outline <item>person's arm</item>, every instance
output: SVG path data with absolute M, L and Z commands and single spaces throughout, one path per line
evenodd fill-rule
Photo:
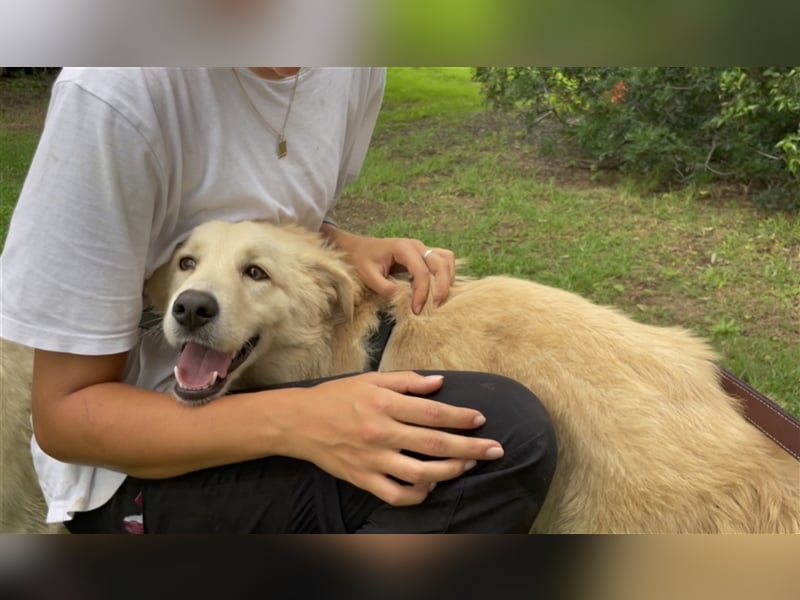
M 231 401 L 225 397 L 200 410 L 182 404 L 167 394 L 150 391 L 119 382 L 127 355 L 87 356 L 35 350 L 32 398 L 32 411 L 34 431 L 38 444 L 46 453 L 62 461 L 106 466 L 142 478 L 158 478 L 174 476 L 199 469 L 263 456 L 270 434 L 268 421 L 262 423 L 262 431 L 255 427 L 254 411 L 246 405 L 253 400 L 244 395 L 233 400 L 238 410 L 229 410 Z
M 401 238 L 390 238 L 382 239 L 352 234 L 339 229 L 330 217 L 326 216 L 320 231 L 347 253 L 361 280 L 371 289 L 383 296 L 390 297 L 398 288 L 388 277 L 393 271 L 407 270 L 413 278 L 413 289 L 412 310 L 418 315 L 427 300 L 430 287 L 430 276 L 433 275 L 433 298 L 435 306 L 446 299 L 455 277 L 455 260 L 452 251 L 440 248 L 428 248 L 420 240 Z M 380 109 L 384 93 L 386 73 L 386 68 L 357 69 L 358 75 L 357 102 L 349 117 L 342 163 L 334 197 L 337 201 L 344 186 L 357 178 L 363 164 Z M 428 250 L 433 251 L 423 258 Z
M 496 459 L 503 455 L 499 444 L 492 440 L 459 436 L 430 428 L 474 429 L 486 421 L 479 412 L 406 395 L 431 393 L 442 385 L 441 378 L 426 378 L 412 372 L 372 373 L 335 380 L 309 388 L 294 388 L 224 396 L 202 406 L 186 406 L 167 394 L 141 389 L 119 382 L 127 355 L 85 356 L 36 350 L 34 364 L 33 395 L 33 423 L 37 442 L 46 453 L 62 461 L 107 466 L 141 478 L 165 478 L 205 468 L 274 455 L 288 456 L 309 461 L 337 477 L 342 478 L 394 505 L 418 504 L 429 494 L 431 484 L 457 477 L 478 460 Z M 421 461 L 399 453 L 400 448 L 445 459 L 438 461 Z M 390 479 L 387 474 L 416 485 L 403 486 Z
M 421 311 L 428 297 L 433 275 L 433 286 L 432 295 L 435 306 L 441 304 L 447 297 L 455 278 L 455 258 L 452 251 L 442 248 L 429 248 L 419 240 L 407 238 L 377 238 L 349 233 L 325 221 L 320 230 L 327 237 L 339 248 L 346 252 L 360 279 L 371 289 L 382 296 L 389 297 L 396 292 L 397 286 L 388 278 L 391 273 L 401 269 L 407 270 L 413 279 L 413 292 L 412 309 L 417 314 Z M 427 250 L 433 250 L 425 257 Z

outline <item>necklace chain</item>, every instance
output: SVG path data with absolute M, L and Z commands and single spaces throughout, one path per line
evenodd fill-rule
M 255 105 L 252 99 L 245 89 L 237 71 L 233 68 L 234 75 L 238 83 L 243 94 L 246 98 L 251 107 L 258 115 L 262 121 L 277 137 L 277 155 L 280 160 L 288 154 L 288 143 L 285 135 L 285 131 L 295 96 L 299 77 L 299 70 L 294 77 L 294 83 L 282 126 L 280 131 L 276 130 L 266 119 L 261 112 Z

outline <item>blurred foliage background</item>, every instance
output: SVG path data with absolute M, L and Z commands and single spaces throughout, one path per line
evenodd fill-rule
M 529 130 L 556 122 L 558 135 L 573 143 L 568 151 L 580 150 L 591 168 L 621 171 L 638 179 L 649 191 L 679 186 L 694 186 L 698 188 L 712 184 L 736 185 L 761 208 L 800 212 L 800 67 L 570 67 L 476 67 L 473 78 L 480 83 L 485 100 L 496 109 L 521 113 Z

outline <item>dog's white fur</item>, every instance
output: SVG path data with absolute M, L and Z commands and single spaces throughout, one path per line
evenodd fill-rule
M 30 348 L 0 338 L 0 533 L 56 533 L 62 531 L 61 525 L 49 525 L 45 522 L 46 506 L 32 463 L 30 448 L 31 431 L 30 410 L 30 388 L 32 373 L 33 353 Z
M 233 351 L 256 333 L 262 338 L 242 368 L 228 378 L 234 387 L 256 386 L 361 371 L 368 362 L 367 340 L 376 327 L 379 308 L 390 310 L 397 322 L 384 354 L 380 370 L 429 369 L 475 370 L 502 374 L 525 384 L 542 400 L 553 420 L 559 442 L 558 467 L 545 503 L 533 531 L 560 532 L 693 532 L 800 532 L 800 465 L 744 420 L 741 405 L 720 389 L 715 355 L 706 342 L 679 328 L 655 327 L 636 322 L 613 308 L 598 306 L 574 294 L 525 280 L 503 277 L 459 281 L 441 308 L 428 303 L 420 316 L 411 314 L 409 282 L 400 282 L 401 291 L 389 302 L 363 288 L 341 255 L 318 235 L 292 225 L 280 227 L 256 222 L 211 222 L 198 227 L 166 266 L 153 276 L 147 288 L 157 309 L 165 315 L 165 331 L 176 330 L 169 310 L 172 300 L 185 289 L 212 292 L 221 309 L 210 329 L 209 340 L 218 348 Z M 268 272 L 270 280 L 252 282 L 243 273 L 252 264 Z M 177 261 L 186 255 L 196 259 L 195 269 L 181 272 Z
M 501 277 L 459 281 L 441 308 L 428 303 L 419 317 L 411 314 L 409 282 L 399 282 L 401 291 L 389 302 L 364 289 L 341 255 L 318 235 L 297 227 L 251 222 L 213 222 L 200 226 L 148 283 L 147 290 L 156 308 L 165 315 L 164 331 L 175 344 L 186 338 L 171 317 L 170 306 L 180 292 L 191 289 L 213 293 L 220 307 L 219 316 L 204 329 L 203 342 L 233 353 L 256 333 L 262 337 L 243 367 L 230 375 L 227 390 L 360 371 L 368 362 L 366 341 L 378 325 L 378 309 L 390 310 L 398 322 L 383 355 L 381 370 L 446 369 L 494 372 L 519 380 L 537 394 L 552 416 L 559 442 L 558 467 L 544 506 L 532 530 L 538 532 L 691 532 L 800 532 L 800 465 L 745 421 L 740 404 L 720 390 L 714 354 L 706 343 L 682 329 L 641 325 L 613 308 L 598 306 L 574 294 L 523 280 Z M 4 341 L 2 356 L 3 458 L 2 531 L 35 530 L 42 507 L 35 479 L 16 466 L 31 464 L 27 449 L 30 368 L 23 350 Z M 269 280 L 253 281 L 244 274 L 252 264 L 269 273 Z M 182 272 L 178 263 L 185 255 L 195 258 L 196 267 Z

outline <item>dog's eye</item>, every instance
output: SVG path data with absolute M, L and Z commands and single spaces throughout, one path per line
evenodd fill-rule
M 261 268 L 255 265 L 251 265 L 246 267 L 244 271 L 244 275 L 255 281 L 261 281 L 269 279 L 269 275 Z
M 196 262 L 194 258 L 188 256 L 182 257 L 179 261 L 178 265 L 180 270 L 184 271 L 193 270 L 196 266 Z

